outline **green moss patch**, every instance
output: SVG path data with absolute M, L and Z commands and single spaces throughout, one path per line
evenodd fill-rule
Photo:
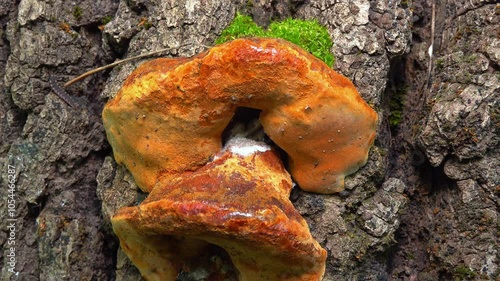
M 73 10 L 73 15 L 75 18 L 75 19 L 79 20 L 81 19 L 83 15 L 83 11 L 81 7 L 77 6 L 75 6 Z
M 454 276 L 454 280 L 458 281 L 467 280 L 471 280 L 475 278 L 477 274 L 467 267 L 465 265 L 461 264 L 462 265 L 458 265 L 455 269 Z
M 297 45 L 308 51 L 331 67 L 334 62 L 334 56 L 329 52 L 333 44 L 326 28 L 314 20 L 287 19 L 279 22 L 272 22 L 266 30 L 259 26 L 248 16 L 238 13 L 232 23 L 221 33 L 220 37 L 216 40 L 216 44 L 220 44 L 235 39 L 245 37 L 267 37 L 284 39 Z

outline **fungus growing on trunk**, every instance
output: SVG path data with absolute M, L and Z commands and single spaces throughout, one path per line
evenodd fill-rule
M 158 185 L 139 206 L 123 208 L 112 218 L 113 229 L 120 239 L 121 247 L 139 269 L 144 278 L 149 281 L 175 280 L 182 268 L 189 260 L 202 255 L 210 244 L 214 244 L 226 250 L 239 273 L 240 281 L 314 281 L 321 280 L 325 269 L 326 252 L 313 238 L 305 221 L 295 209 L 288 199 L 292 188 L 292 181 L 276 153 L 266 144 L 238 138 L 230 141 L 225 150 L 216 155 L 215 160 L 187 176 L 181 174 L 169 181 Z
M 116 161 L 123 164 L 130 170 L 141 189 L 149 193 L 157 183 L 168 182 L 180 173 L 196 171 L 208 162 L 221 148 L 221 134 L 233 116 L 237 107 L 248 107 L 261 110 L 260 119 L 266 133 L 289 157 L 289 172 L 303 190 L 327 194 L 342 191 L 344 177 L 354 172 L 366 162 L 369 150 L 374 141 L 377 115 L 359 95 L 352 83 L 345 77 L 335 72 L 318 59 L 296 46 L 281 39 L 245 38 L 219 45 L 192 58 L 160 58 L 142 64 L 128 77 L 120 91 L 104 108 L 103 119 L 109 141 L 113 148 Z
M 140 188 L 151 194 L 139 206 L 123 208 L 112 218 L 113 229 L 118 236 L 122 247 L 147 280 L 175 280 L 182 267 L 214 245 L 224 249 L 237 269 L 241 281 L 266 280 L 295 280 L 316 281 L 322 278 L 325 268 L 326 253 L 312 237 L 306 223 L 288 199 L 292 186 L 291 176 L 303 190 L 320 193 L 334 193 L 342 190 L 344 178 L 364 164 L 374 140 L 377 115 L 361 98 L 350 81 L 332 70 L 321 61 L 293 44 L 279 39 L 248 38 L 235 40 L 215 47 L 192 58 L 156 59 L 141 65 L 128 77 L 119 93 L 104 108 L 103 121 L 116 161 L 125 165 L 131 172 Z M 273 150 L 265 145 L 252 143 L 251 147 L 238 145 L 241 139 L 235 139 L 221 152 L 223 132 L 233 117 L 237 108 L 243 107 L 260 110 L 260 121 L 267 136 L 287 154 L 290 176 Z

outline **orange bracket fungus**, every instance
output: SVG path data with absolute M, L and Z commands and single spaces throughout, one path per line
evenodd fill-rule
M 143 191 L 150 192 L 157 182 L 171 179 L 180 173 L 195 171 L 207 163 L 221 148 L 221 135 L 233 116 L 237 107 L 248 107 L 261 110 L 260 119 L 266 134 L 288 155 L 290 172 L 294 180 L 305 191 L 328 194 L 342 191 L 345 176 L 354 172 L 365 163 L 375 137 L 377 114 L 360 96 L 351 81 L 331 69 L 321 61 L 295 45 L 279 39 L 248 38 L 239 39 L 214 47 L 207 51 L 191 58 L 160 58 L 142 64 L 127 78 L 118 94 L 106 104 L 103 113 L 103 122 L 117 162 L 125 165 L 133 175 L 136 182 Z
M 377 115 L 360 96 L 350 81 L 307 52 L 284 40 L 264 38 L 244 38 L 219 45 L 191 58 L 160 58 L 142 64 L 127 78 L 118 94 L 106 104 L 103 113 L 103 121 L 116 161 L 127 167 L 142 190 L 151 194 L 139 206 L 122 208 L 112 219 L 113 228 L 120 240 L 121 247 L 139 269 L 146 280 L 174 280 L 188 261 L 202 254 L 209 245 L 216 245 L 227 252 L 242 281 L 265 280 L 321 280 L 325 269 L 326 253 L 312 236 L 306 223 L 288 199 L 292 186 L 292 178 L 303 190 L 326 194 L 343 191 L 345 176 L 354 172 L 365 163 L 376 134 Z M 260 110 L 260 121 L 267 136 L 288 155 L 288 173 L 274 150 L 262 143 L 232 139 L 223 150 L 221 136 L 240 106 Z

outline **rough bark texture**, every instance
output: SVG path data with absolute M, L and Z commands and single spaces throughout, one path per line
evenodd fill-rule
M 394 73 L 395 87 L 406 87 L 403 117 L 392 147 L 389 174 L 407 181 L 406 193 L 410 200 L 405 213 L 401 217 L 401 225 L 396 237 L 398 242 L 390 266 L 392 277 L 405 280 L 498 280 L 500 271 L 498 255 L 499 241 L 499 199 L 500 185 L 499 162 L 499 117 L 500 85 L 499 65 L 500 45 L 499 35 L 500 6 L 492 1 L 436 1 L 435 31 L 432 61 L 427 51 L 431 43 L 431 2 L 414 2 L 412 52 L 400 61 L 400 73 Z M 429 63 L 433 67 L 429 73 Z
M 500 36 L 499 32 L 500 7 L 497 1 L 435 0 L 435 18 L 431 17 L 433 0 L 403 1 L 266 0 L 234 1 L 200 1 L 106 0 L 98 1 L 0 0 L 0 159 L 1 168 L 0 215 L 2 219 L 0 242 L 5 250 L 10 233 L 7 229 L 7 165 L 16 166 L 16 274 L 9 273 L 5 252 L 0 252 L 1 280 L 142 280 L 137 271 L 120 250 L 108 219 L 119 207 L 135 205 L 144 198 L 125 169 L 115 164 L 103 130 L 100 112 L 104 103 L 117 92 L 123 80 L 141 61 L 135 61 L 93 76 L 66 89 L 78 102 L 79 108 L 71 108 L 50 91 L 48 79 L 51 75 L 62 84 L 77 75 L 114 60 L 167 47 L 166 57 L 191 56 L 207 48 L 231 21 L 237 11 L 247 12 L 264 27 L 272 20 L 291 16 L 304 19 L 316 19 L 328 28 L 334 43 L 335 69 L 352 79 L 362 95 L 378 112 L 381 121 L 375 147 L 366 166 L 346 180 L 346 190 L 338 195 L 317 195 L 294 190 L 290 199 L 307 221 L 314 236 L 328 252 L 326 280 L 498 280 L 500 271 L 498 253 L 500 173 L 499 131 L 500 123 Z M 203 280 L 200 274 L 182 274 L 178 280 Z M 436 31 L 430 33 L 433 20 Z M 432 57 L 428 52 L 432 43 Z

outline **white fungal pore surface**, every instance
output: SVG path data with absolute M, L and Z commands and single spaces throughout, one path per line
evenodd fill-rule
M 249 156 L 258 152 L 263 152 L 271 150 L 271 146 L 265 143 L 249 139 L 242 137 L 234 137 L 228 141 L 222 151 L 229 151 L 235 154 L 237 154 L 243 157 Z

